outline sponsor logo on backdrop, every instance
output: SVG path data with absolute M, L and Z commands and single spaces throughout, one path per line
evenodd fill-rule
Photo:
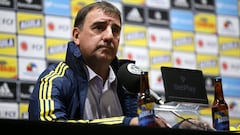
M 0 33 L 0 54 L 8 55 L 12 56 L 16 56 L 17 54 L 17 50 L 16 39 L 16 35 L 12 34 L 4 34 Z
M 215 60 L 210 59 L 208 60 L 204 60 L 200 62 L 199 61 L 199 66 L 201 69 L 210 68 L 208 67 L 213 67 L 217 66 L 217 61 Z
M 207 11 L 214 12 L 215 10 L 215 1 L 213 0 L 194 0 L 194 2 L 193 7 L 197 10 Z
M 58 17 L 52 16 L 46 16 L 45 18 L 45 22 L 46 36 L 49 37 L 63 38 L 70 39 L 71 37 L 71 19 L 69 18 Z
M 0 7 L 13 8 L 14 8 L 15 2 L 17 1 L 13 0 L 1 0 L 0 5 Z
M 44 58 L 45 58 L 45 42 L 43 37 L 32 36 L 18 35 L 18 54 L 21 58 L 23 56 L 27 57 Z
M 43 14 L 35 14 L 19 12 L 17 14 L 17 28 L 18 28 L 17 30 L 19 34 L 23 34 L 34 35 L 43 36 L 44 34 L 44 21 Z
M 218 39 L 216 35 L 214 34 L 209 34 L 195 33 L 195 49 L 197 53 L 215 54 L 218 54 Z
M 230 43 L 225 43 L 221 44 L 221 50 L 224 51 L 226 50 L 239 48 L 239 44 L 236 42 L 228 42 Z
M 124 25 L 123 29 L 124 31 L 124 43 L 128 45 L 143 46 L 147 46 L 146 27 L 135 25 Z
M 219 14 L 231 15 L 236 16 L 238 15 L 238 0 L 218 0 L 214 1 L 216 2 L 216 13 Z
M 137 6 L 125 5 L 123 6 L 124 18 L 124 22 L 129 23 L 131 23 L 144 24 L 146 19 L 145 15 L 145 11 L 143 7 Z
M 19 79 L 22 80 L 36 81 L 39 76 L 41 73 L 46 67 L 46 63 L 45 59 L 41 59 L 27 58 L 19 58 Z
M 219 75 L 219 69 L 218 56 L 216 55 L 202 54 L 198 53 L 200 54 L 197 54 L 197 68 L 201 69 L 205 75 L 209 75 L 214 76 Z
M 170 1 L 168 0 L 146 0 L 145 2 L 146 6 L 151 7 L 163 9 L 169 9 L 170 7 Z
M 30 96 L 34 88 L 34 82 L 33 84 L 31 83 L 21 83 L 20 86 L 21 90 L 20 88 L 20 99 L 21 101 L 24 100 L 28 101 L 30 98 Z
M 172 36 L 170 30 L 168 29 L 161 28 L 149 27 L 147 30 L 148 34 L 147 35 L 148 44 L 150 48 L 156 48 L 169 50 L 172 49 Z
M 211 67 L 215 67 L 217 65 L 217 61 L 215 60 L 209 60 L 205 61 L 199 62 L 199 67 L 203 69 L 206 68 Z
M 240 49 L 239 38 L 229 37 L 227 37 L 219 36 L 219 49 L 220 55 L 231 56 L 240 56 Z
M 16 100 L 17 96 L 16 96 L 17 94 L 16 93 L 17 89 L 16 91 L 17 86 L 15 82 L 9 82 L 1 81 L 0 84 L 0 99 Z
M 70 16 L 70 2 L 72 1 L 66 0 L 45 0 L 44 3 L 44 10 L 45 14 L 57 15 L 62 16 Z
M 125 39 L 126 41 L 131 40 L 137 40 L 143 38 L 145 38 L 145 33 L 140 31 L 138 32 L 134 32 L 125 34 Z
M 171 57 L 167 55 L 162 55 L 164 56 L 160 56 L 152 57 L 152 64 L 160 63 L 165 62 L 169 62 L 171 59 Z
M 217 27 L 219 35 L 228 36 L 233 36 L 238 37 L 239 35 L 239 21 L 238 17 L 225 16 L 219 15 L 217 18 L 218 22 L 217 20 L 218 24 Z
M 191 10 L 192 4 L 191 5 L 191 0 L 171 0 L 171 6 L 174 8 L 187 9 Z
M 17 0 L 17 4 L 16 5 L 18 9 L 24 9 L 36 11 L 42 11 L 43 9 L 43 0 Z
M 173 31 L 172 33 L 173 37 L 172 35 L 173 48 L 174 50 L 183 51 L 188 51 L 192 52 L 196 49 L 193 48 L 195 47 L 194 44 L 194 36 L 192 32 L 177 31 Z
M 159 67 L 164 66 L 172 66 L 172 60 L 171 53 L 172 55 L 171 51 L 165 50 L 151 49 L 150 51 L 149 49 L 150 64 L 150 68 L 153 69 L 159 69 Z
M 8 11 L 0 10 L 0 30 L 1 32 L 16 33 L 16 13 L 13 11 Z
M 176 67 L 183 68 L 196 69 L 196 57 L 194 53 L 192 52 L 193 53 L 189 52 L 186 52 L 174 51 L 172 55 L 174 56 L 172 56 L 173 58 L 173 66 Z
M 67 47 L 67 45 L 66 40 L 54 39 L 48 38 L 50 39 L 47 39 L 46 51 L 47 51 L 46 53 L 48 61 L 49 60 L 65 60 L 66 53 Z
M 195 31 L 200 32 L 215 34 L 217 30 L 216 29 L 216 18 L 215 14 L 200 13 L 196 13 L 194 17 L 194 19 Z
M 123 57 L 131 60 L 135 60 L 136 61 L 136 65 L 140 67 L 141 68 L 149 68 L 149 57 L 147 48 L 143 47 L 134 46 L 130 46 L 126 45 L 123 49 L 124 55 Z
M 6 39 L 1 39 L 0 42 L 0 48 L 12 48 L 16 45 L 14 44 L 15 42 L 13 38 L 10 38 Z
M 20 27 L 18 27 L 22 30 L 37 27 L 35 28 L 41 27 L 42 24 L 41 19 L 31 19 L 33 20 L 28 20 L 20 21 L 19 24 Z
M 52 46 L 48 48 L 48 54 L 51 55 L 55 54 L 60 53 L 66 52 L 67 45 L 66 44 L 62 44 L 60 45 Z
M 17 71 L 18 73 L 17 68 L 17 59 L 14 57 L 9 57 L 1 56 L 0 59 L 0 78 L 15 79 L 17 79 L 17 73 L 18 75 Z
M 147 18 L 147 23 L 152 26 L 152 25 L 161 26 L 167 26 L 168 28 L 169 22 L 169 12 L 167 11 L 156 9 L 148 9 L 147 12 L 148 17 L 147 15 L 148 20 Z
M 7 119 L 17 119 L 19 118 L 19 114 L 18 105 L 17 103 L 10 103 L 0 102 L 0 118 Z
M 194 30 L 193 17 L 193 13 L 190 11 L 186 11 L 173 9 L 173 10 L 170 11 L 170 15 L 171 21 L 170 20 L 171 28 L 174 30 L 181 30 L 192 31 Z
M 180 46 L 184 44 L 191 44 L 193 42 L 193 38 L 191 37 L 185 37 L 181 38 L 175 39 L 174 44 L 176 46 Z
M 240 59 L 236 57 L 230 57 L 224 56 L 220 56 L 220 66 L 221 74 L 222 76 L 233 77 L 240 77 Z

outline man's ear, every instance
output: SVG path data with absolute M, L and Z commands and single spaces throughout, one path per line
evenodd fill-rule
M 78 45 L 80 44 L 79 38 L 80 32 L 79 28 L 74 28 L 72 32 L 72 37 L 75 44 Z

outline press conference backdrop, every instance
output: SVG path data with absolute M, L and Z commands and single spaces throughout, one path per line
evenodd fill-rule
M 195 69 L 199 69 L 203 71 L 210 105 L 213 100 L 213 83 L 212 79 L 216 76 L 222 76 L 224 93 L 226 99 L 229 106 L 231 125 L 240 124 L 240 45 L 239 36 L 240 26 L 239 22 L 240 14 L 240 1 L 236 0 L 134 0 L 108 0 L 118 7 L 122 14 L 123 27 L 118 54 L 119 58 L 126 58 L 136 60 L 136 65 L 144 69 L 149 71 L 150 79 L 150 87 L 154 90 L 164 95 L 164 90 L 160 70 L 160 66 L 168 66 Z M 28 115 L 27 110 L 29 97 L 37 78 L 40 74 L 49 64 L 64 60 L 67 46 L 67 41 L 71 39 L 71 31 L 74 19 L 79 9 L 86 4 L 93 2 L 95 0 L 1 0 L 0 3 L 0 118 L 15 119 L 27 119 Z M 211 112 L 210 107 L 199 111 L 201 115 L 198 118 L 205 120 L 211 123 Z M 173 118 L 169 121 L 174 121 L 177 119 Z M 189 113 L 186 117 L 191 117 Z

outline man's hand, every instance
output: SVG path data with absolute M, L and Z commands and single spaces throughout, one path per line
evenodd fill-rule
M 186 119 L 177 124 L 179 126 L 176 128 L 183 129 L 187 129 L 202 130 L 208 130 L 215 131 L 215 129 L 211 127 L 208 123 L 200 121 L 196 119 Z M 154 118 L 156 122 L 159 126 L 160 127 L 167 128 L 171 128 L 171 127 L 166 121 L 164 118 L 158 116 Z M 138 122 L 138 117 L 136 117 L 131 120 L 130 125 L 136 125 L 140 124 Z
M 138 119 L 138 117 L 133 117 L 135 118 L 132 118 L 129 124 L 129 125 L 136 126 L 139 124 Z
M 215 129 L 211 127 L 208 123 L 204 122 L 194 119 L 188 119 L 184 120 L 180 123 L 179 128 L 182 129 L 187 129 L 202 130 L 210 130 L 214 131 Z
M 155 121 L 159 127 L 163 127 L 168 128 L 170 127 L 164 119 L 160 117 L 155 117 Z M 138 117 L 134 117 L 130 122 L 130 125 L 139 125 Z
M 168 128 L 170 128 L 170 125 L 164 120 L 166 119 L 162 119 L 164 118 L 157 116 L 159 117 L 155 117 L 155 120 L 157 124 L 161 127 Z

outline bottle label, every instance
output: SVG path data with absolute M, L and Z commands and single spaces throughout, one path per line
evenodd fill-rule
M 139 118 L 139 125 L 142 126 L 154 126 L 156 124 L 155 121 L 155 116 L 153 107 L 153 103 L 146 103 L 148 104 L 144 104 L 140 106 L 139 106 L 138 110 Z
M 216 127 L 213 127 L 217 130 L 229 130 L 229 121 L 228 112 L 226 111 L 217 111 L 219 112 L 215 112 L 214 115 L 214 121 L 213 119 L 214 125 Z

